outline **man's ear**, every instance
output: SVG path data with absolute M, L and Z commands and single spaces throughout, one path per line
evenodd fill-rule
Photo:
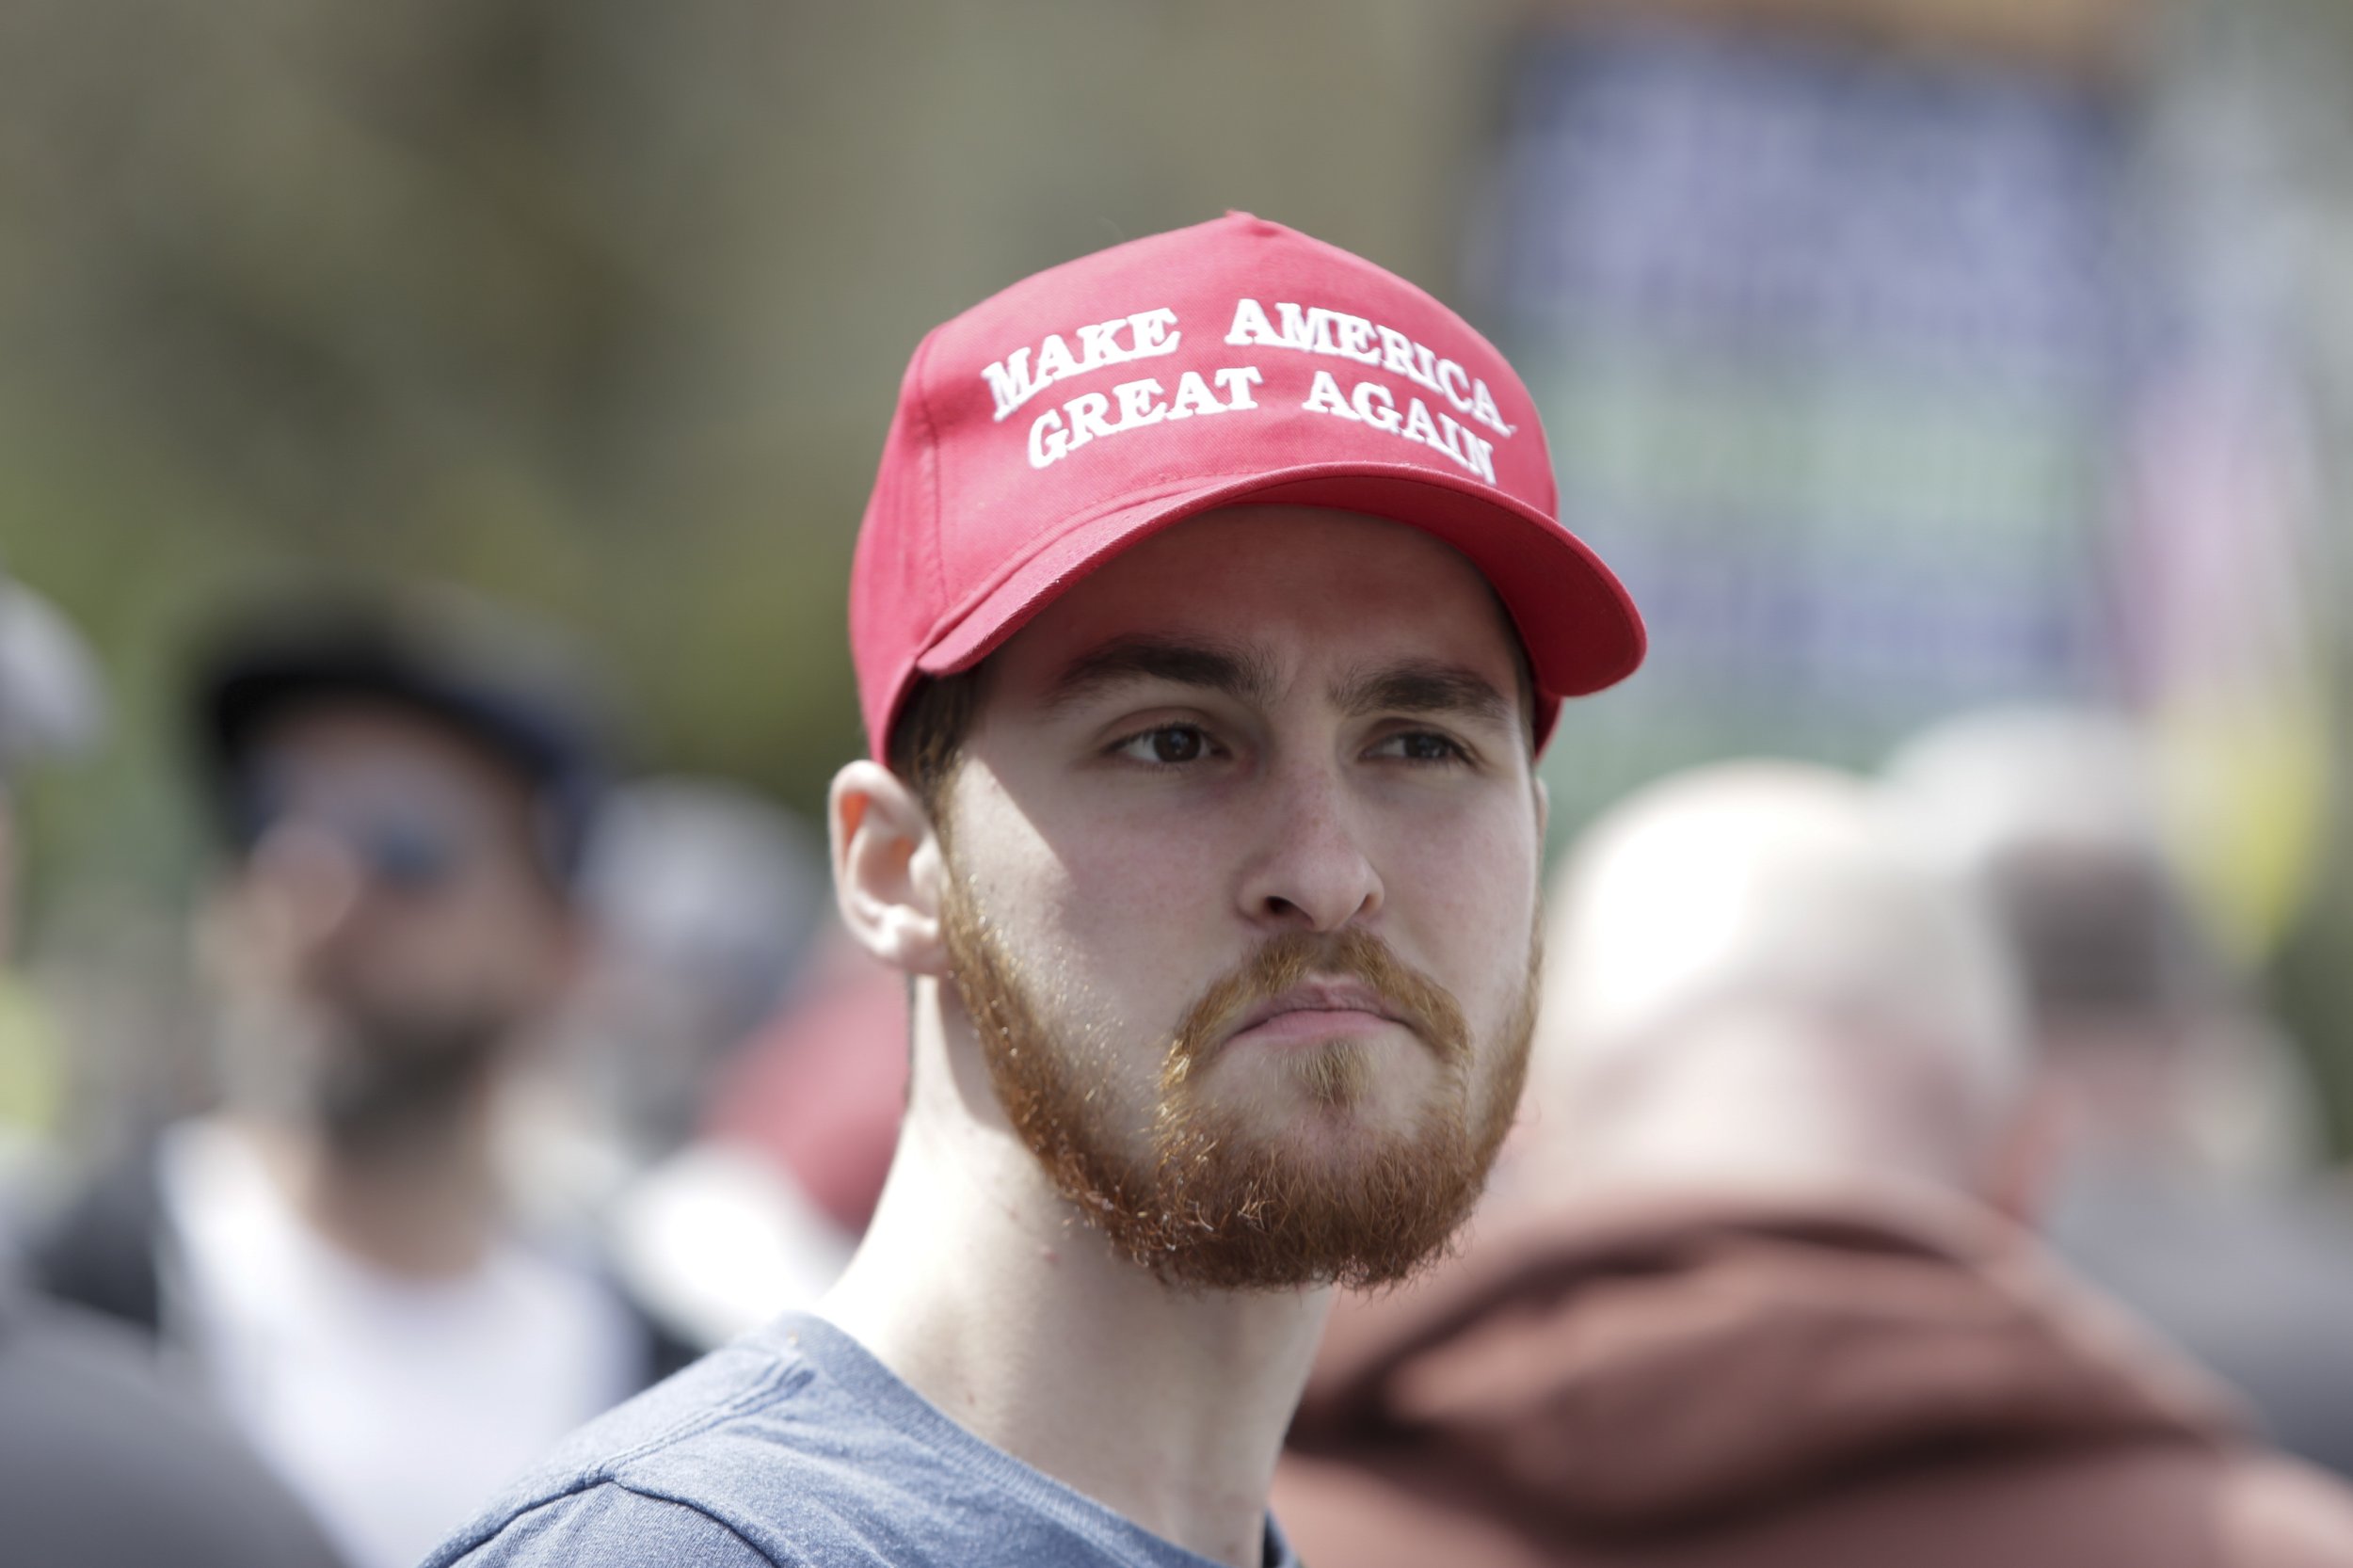
M 838 906 L 843 921 L 858 942 L 885 963 L 909 975 L 945 976 L 948 968 L 939 911 L 946 870 L 936 831 L 919 797 L 897 775 L 869 759 L 846 764 L 834 777 L 828 799 L 829 839 Z

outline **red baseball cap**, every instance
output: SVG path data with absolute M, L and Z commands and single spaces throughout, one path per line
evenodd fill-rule
M 1632 600 L 1606 566 L 1557 520 L 1556 483 L 1536 409 L 1519 378 L 1492 345 L 1427 293 L 1352 254 L 1265 219 L 1239 214 L 1124 244 L 1030 276 L 933 330 L 917 348 L 906 373 L 856 550 L 849 603 L 852 646 L 870 747 L 882 759 L 900 706 L 917 679 L 970 669 L 1086 573 L 1155 531 L 1215 506 L 1283 503 L 1346 509 L 1417 526 L 1454 547 L 1486 576 L 1519 632 L 1537 687 L 1536 740 L 1548 738 L 1562 697 L 1596 692 L 1633 672 L 1644 653 L 1644 631 Z

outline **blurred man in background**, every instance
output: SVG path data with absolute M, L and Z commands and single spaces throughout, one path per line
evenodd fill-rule
M 335 1568 L 335 1558 L 316 1525 L 216 1416 L 159 1376 L 138 1337 L 97 1316 L 21 1297 L 0 1271 L 0 1559 L 50 1568 L 113 1568 L 125 1563 L 169 1562 L 194 1568 Z M 95 672 L 77 635 L 44 600 L 0 575 L 0 977 L 10 954 L 9 920 L 14 905 L 8 788 L 25 766 L 80 748 L 97 730 L 102 712 Z M 54 1103 L 62 1065 L 49 1055 L 50 1039 L 31 1033 L 29 1003 L 0 991 L 0 1108 L 13 1118 Z
M 232 856 L 201 926 L 202 959 L 217 989 L 229 1111 L 170 1128 L 144 1159 L 97 1187 L 43 1253 L 52 1288 L 151 1328 L 192 1355 L 225 1408 L 328 1524 L 360 1568 L 404 1568 L 556 1435 L 648 1382 L 657 1351 L 643 1323 L 595 1272 L 524 1241 L 509 1215 L 499 1160 L 500 1093 L 566 998 L 583 953 L 572 880 L 599 792 L 600 766 L 584 708 L 545 648 L 476 605 L 416 599 L 251 617 L 202 658 L 194 713 L 202 760 Z
M 2028 1064 L 2012 977 L 1985 912 L 1911 853 L 1862 781 L 1798 765 L 1741 763 L 1655 785 L 1601 820 L 1566 872 L 1550 920 L 1552 969 L 1530 1081 L 1533 1116 L 1459 1266 L 1337 1318 L 1298 1421 L 1277 1502 L 1306 1555 L 1335 1563 L 1803 1565 L 1899 1563 L 1912 1567 L 2353 1563 L 2353 1502 L 2314 1474 L 2250 1449 L 2204 1383 L 2045 1268 L 2013 1219 L 2033 1203 L 2039 1133 L 2024 1112 Z
M 2255 1006 L 2250 982 L 2210 934 L 2179 872 L 2150 745 L 2142 730 L 2109 713 L 2060 708 L 2012 708 L 1966 715 L 1917 736 L 1889 762 L 1890 781 L 1926 840 L 1988 895 L 2027 983 L 2040 1090 L 2057 1122 L 2048 1233 L 2067 1259 L 2238 1386 L 2283 1448 L 2353 1476 L 2353 1228 L 2339 1194 L 2316 1192 L 2311 1179 L 2321 1140 L 2312 1087 L 2288 1043 Z

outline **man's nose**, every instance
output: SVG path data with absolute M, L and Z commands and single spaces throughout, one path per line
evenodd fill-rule
M 1344 786 L 1330 764 L 1302 761 L 1272 770 L 1262 785 L 1265 794 L 1257 850 L 1244 869 L 1240 891 L 1242 914 L 1253 922 L 1276 928 L 1332 932 L 1370 917 L 1382 906 L 1384 892 L 1381 876 L 1368 855 Z
M 368 888 L 364 870 L 348 847 L 334 836 L 310 824 L 296 822 L 273 825 L 254 846 L 248 861 L 250 881 L 275 938 L 294 952 L 307 952 L 328 941 L 350 923 Z

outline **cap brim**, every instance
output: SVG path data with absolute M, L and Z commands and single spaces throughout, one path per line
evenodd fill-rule
M 1296 504 L 1353 511 L 1417 527 L 1455 548 L 1481 571 L 1508 611 L 1527 651 L 1538 691 L 1537 742 L 1549 736 L 1561 698 L 1598 692 L 1629 675 L 1641 663 L 1646 644 L 1642 622 L 1626 589 L 1589 548 L 1556 523 L 1485 486 L 1403 465 L 1326 462 L 1208 481 L 1127 498 L 1050 536 L 960 612 L 916 662 L 924 674 L 948 675 L 975 665 L 1087 573 L 1144 537 L 1203 511 L 1232 504 Z

